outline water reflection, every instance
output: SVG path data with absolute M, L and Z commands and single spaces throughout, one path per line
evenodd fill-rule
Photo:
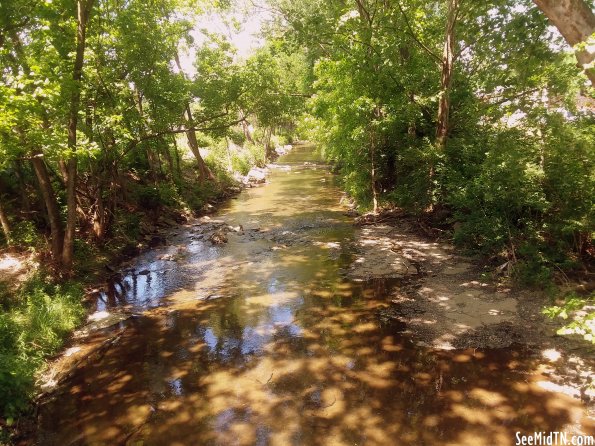
M 400 286 L 398 281 L 379 280 L 353 284 L 342 277 L 352 258 L 350 242 L 354 230 L 338 208 L 339 192 L 326 178 L 328 171 L 302 166 L 307 153 L 295 152 L 284 161 L 292 168 L 272 174 L 270 185 L 244 193 L 222 213 L 222 218 L 234 225 L 247 221 L 258 228 L 259 237 L 232 235 L 227 246 L 204 250 L 187 248 L 183 262 L 155 260 L 147 274 L 130 274 L 105 294 L 103 306 L 133 305 L 153 309 L 132 320 L 119 342 L 73 377 L 64 393 L 41 409 L 39 444 L 248 445 L 335 445 L 514 444 L 516 431 L 558 431 L 579 423 L 583 411 L 577 401 L 546 391 L 537 385 L 541 376 L 534 371 L 533 353 L 525 349 L 437 352 L 415 345 L 403 326 L 381 316 L 392 288 Z M 167 247 L 174 256 L 181 247 Z M 180 240 L 188 240 L 192 235 L 182 234 Z

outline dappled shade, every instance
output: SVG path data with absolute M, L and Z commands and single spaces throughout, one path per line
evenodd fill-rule
M 212 248 L 205 244 L 170 264 L 166 272 L 179 278 L 172 280 L 148 279 L 162 268 L 159 251 L 153 252 L 154 262 L 141 258 L 134 272 L 146 267 L 153 271 L 143 280 L 123 286 L 122 301 L 133 308 L 149 308 L 142 316 L 127 320 L 121 338 L 98 358 L 77 372 L 55 399 L 41 408 L 41 444 L 205 444 L 234 445 L 461 444 L 514 444 L 514 432 L 559 431 L 580 423 L 583 411 L 577 400 L 545 390 L 536 384 L 541 376 L 533 369 L 538 358 L 528 349 L 437 351 L 415 344 L 400 322 L 382 316 L 404 279 L 376 279 L 354 283 L 345 276 L 354 256 L 352 240 L 354 228 L 335 206 L 338 196 L 332 185 L 321 187 L 314 180 L 326 176 L 326 170 L 302 170 L 296 151 L 298 175 L 282 171 L 271 176 L 271 184 L 233 201 L 221 216 L 231 224 L 247 221 L 259 228 L 260 237 L 233 234 L 227 246 Z M 302 190 L 294 187 L 306 178 L 308 182 Z M 120 305 L 107 297 L 107 308 Z M 192 227 L 178 237 L 192 237 Z M 106 307 L 106 301 L 98 300 L 100 309 Z

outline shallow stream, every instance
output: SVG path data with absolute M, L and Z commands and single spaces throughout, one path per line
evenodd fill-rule
M 174 230 L 166 246 L 145 253 L 97 298 L 97 311 L 128 310 L 138 315 L 102 331 L 105 337 L 119 329 L 121 336 L 102 355 L 79 369 L 50 402 L 40 408 L 38 444 L 51 445 L 400 445 L 513 445 L 517 431 L 572 431 L 580 426 L 583 410 L 578 400 L 540 388 L 535 355 L 526 349 L 437 351 L 418 345 L 401 324 L 382 316 L 392 289 L 401 285 L 397 279 L 350 283 L 345 273 L 354 257 L 353 242 L 357 230 L 339 202 L 342 194 L 328 168 L 314 156 L 310 147 L 298 146 L 273 168 L 267 184 L 244 191 L 208 220 Z M 229 242 L 216 246 L 209 240 L 206 228 L 224 228 Z

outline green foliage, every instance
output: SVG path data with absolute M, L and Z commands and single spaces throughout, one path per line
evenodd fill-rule
M 242 175 L 247 175 L 250 170 L 251 166 L 248 159 L 245 157 L 236 155 L 232 157 L 231 164 L 232 170 L 239 173 Z
M 39 233 L 38 228 L 30 221 L 21 221 L 13 226 L 11 234 L 12 243 L 16 246 L 26 249 L 34 250 L 43 246 L 43 240 Z
M 113 239 L 123 239 L 131 242 L 139 239 L 140 235 L 140 224 L 143 216 L 138 212 L 131 212 L 130 210 L 122 211 L 117 212 L 114 218 L 113 227 Z
M 586 297 L 577 295 L 573 292 L 564 297 L 564 302 L 560 305 L 556 305 L 544 308 L 543 313 L 551 319 L 559 318 L 565 320 L 571 320 L 571 322 L 567 323 L 556 332 L 561 335 L 576 335 L 580 336 L 585 340 L 595 344 L 595 295 L 591 295 Z
M 38 373 L 43 367 L 45 358 L 55 353 L 72 330 L 77 326 L 84 314 L 82 303 L 83 290 L 77 283 L 68 283 L 57 285 L 50 283 L 45 275 L 39 274 L 23 285 L 14 298 L 10 299 L 11 303 L 0 312 L 0 410 L 3 417 L 13 417 L 27 408 L 30 398 L 34 391 L 34 384 Z
M 133 188 L 132 196 L 133 202 L 137 204 L 142 211 L 153 211 L 157 210 L 161 207 L 166 206 L 176 208 L 179 204 L 179 194 L 175 186 L 170 183 L 161 183 L 155 186 L 151 185 L 135 184 Z

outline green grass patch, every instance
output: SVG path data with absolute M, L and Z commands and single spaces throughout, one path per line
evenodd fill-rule
M 12 296 L 6 289 L 1 290 L 0 301 L 0 415 L 9 420 L 26 410 L 29 406 L 30 398 L 35 394 L 35 379 L 45 364 L 44 360 L 49 356 L 56 353 L 66 338 L 82 319 L 85 313 L 82 303 L 83 289 L 78 283 L 53 284 L 47 275 L 39 273 L 30 279 Z

